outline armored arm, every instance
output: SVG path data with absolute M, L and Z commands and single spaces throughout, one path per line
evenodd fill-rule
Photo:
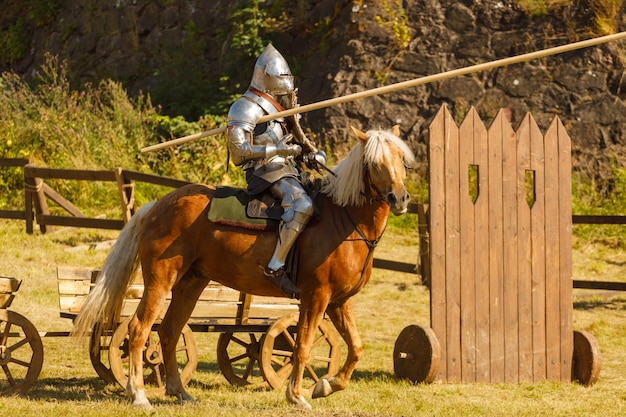
M 255 145 L 251 145 L 252 130 L 246 130 L 245 128 L 234 123 L 229 123 L 226 131 L 227 145 L 232 158 L 235 165 L 242 165 L 247 162 L 262 159 L 269 159 L 275 156 L 295 156 L 301 153 L 301 146 L 286 143 L 291 139 L 291 135 L 287 135 L 280 140 L 277 144 Z

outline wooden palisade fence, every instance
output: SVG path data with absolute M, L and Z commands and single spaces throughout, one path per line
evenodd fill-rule
M 571 141 L 559 119 L 554 119 L 544 136 L 528 113 L 515 133 L 502 110 L 487 130 L 473 107 L 459 128 L 444 105 L 430 126 L 430 214 L 431 326 L 442 348 L 438 379 L 449 381 L 484 382 L 571 381 L 573 350 L 572 307 L 572 274 Z

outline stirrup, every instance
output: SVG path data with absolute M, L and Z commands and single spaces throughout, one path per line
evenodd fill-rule
M 275 271 L 265 266 L 264 271 L 265 277 L 281 290 L 286 297 L 294 298 L 298 299 L 300 295 L 300 289 L 293 283 L 284 269 L 285 268 L 281 268 Z

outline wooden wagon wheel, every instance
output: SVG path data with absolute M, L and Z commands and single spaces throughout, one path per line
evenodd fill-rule
M 394 372 L 398 378 L 407 379 L 414 383 L 428 383 L 433 382 L 437 374 L 441 355 L 439 343 L 432 329 L 416 325 L 410 325 L 403 329 L 396 341 L 394 348 Z
M 573 363 L 572 372 L 573 379 L 584 385 L 589 386 L 597 382 L 599 376 L 601 365 L 601 358 L 599 344 L 593 335 L 585 331 L 574 331 Z
M 109 349 L 113 331 L 109 329 L 102 332 L 100 330 L 101 323 L 96 323 L 90 339 L 90 343 L 89 352 L 91 363 L 99 377 L 107 383 L 116 383 L 117 381 L 111 370 L 109 363 Z
M 250 333 L 247 336 L 229 332 L 220 334 L 217 347 L 217 358 L 220 369 L 227 380 L 232 384 L 238 386 L 256 385 L 262 383 L 264 379 L 260 364 L 261 347 L 263 343 L 263 337 L 258 338 L 254 333 Z
M 43 364 L 43 345 L 39 333 L 33 324 L 22 315 L 8 310 L 0 310 L 0 374 L 6 378 L 6 382 L 0 379 L 0 395 L 21 395 L 26 393 L 38 378 Z
M 165 391 L 165 374 L 161 346 L 157 332 L 152 331 L 143 352 L 143 359 L 144 381 L 147 393 L 151 395 L 162 395 Z M 122 387 L 126 387 L 128 379 L 129 356 L 128 345 L 128 325 L 131 318 L 129 317 L 118 326 L 112 335 L 109 350 L 109 361 L 114 378 Z M 182 382 L 184 386 L 190 381 L 191 377 L 197 366 L 197 349 L 191 328 L 186 324 L 177 343 L 177 358 Z
M 295 342 L 295 327 L 298 322 L 299 313 L 294 313 L 278 319 L 268 330 L 263 340 L 261 352 L 261 366 L 265 380 L 274 389 L 282 389 L 293 368 L 292 359 Z M 337 373 L 340 365 L 341 356 L 339 340 L 335 329 L 324 319 L 318 327 L 312 347 L 311 357 L 305 368 L 305 377 L 310 377 L 313 381 L 312 385 L 320 379 Z

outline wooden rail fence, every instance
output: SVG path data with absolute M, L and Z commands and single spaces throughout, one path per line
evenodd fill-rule
M 24 210 L 0 210 L 0 218 L 20 219 L 25 220 L 27 233 L 33 233 L 35 219 L 41 232 L 45 233 L 50 226 L 64 226 L 121 230 L 134 212 L 134 181 L 176 188 L 190 183 L 181 180 L 117 168 L 111 171 L 101 170 L 79 170 L 38 167 L 32 164 L 26 159 L 0 159 L 0 167 L 23 167 L 24 174 L 25 204 Z M 89 218 L 77 207 L 48 185 L 44 180 L 53 179 L 87 181 L 103 181 L 116 183 L 122 215 L 122 219 Z M 65 210 L 70 216 L 51 215 L 47 199 L 51 200 Z
M 117 168 L 111 171 L 96 171 L 44 168 L 32 165 L 28 159 L 20 158 L 0 158 L 0 168 L 20 168 L 24 170 L 25 197 L 25 208 L 21 210 L 0 210 L 0 218 L 25 220 L 27 233 L 33 233 L 35 220 L 43 234 L 52 226 L 63 226 L 120 230 L 134 210 L 134 181 L 166 186 L 176 188 L 189 183 L 185 181 Z M 89 218 L 70 202 L 45 183 L 44 179 L 57 179 L 95 181 L 109 181 L 117 183 L 122 215 L 122 220 L 113 219 Z M 410 203 L 408 213 L 418 216 L 420 241 L 419 252 L 415 263 L 404 262 L 375 258 L 373 267 L 407 273 L 419 274 L 423 283 L 430 286 L 430 253 L 429 206 L 425 204 Z M 626 224 L 626 216 L 572 215 L 573 224 Z M 581 288 L 626 291 L 626 282 L 604 282 L 575 280 L 573 288 Z M 61 216 L 50 214 L 47 203 L 47 197 L 63 208 L 71 215 Z

